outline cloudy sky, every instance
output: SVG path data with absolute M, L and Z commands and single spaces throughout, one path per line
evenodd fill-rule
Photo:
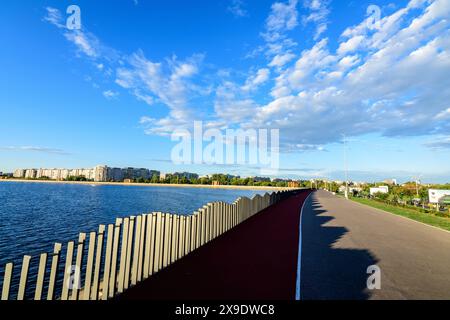
M 263 128 L 280 130 L 280 176 L 299 178 L 326 177 L 339 180 L 344 177 L 344 136 L 348 142 L 348 165 L 350 178 L 357 180 L 376 180 L 388 178 L 407 180 L 417 177 L 425 181 L 440 182 L 450 181 L 450 0 L 385 1 L 381 0 L 283 0 L 279 2 L 264 0 L 177 1 L 173 0 L 56 1 L 5 1 L 0 12 L 1 36 L 0 110 L 2 117 L 0 128 L 0 171 L 10 171 L 17 167 L 89 167 L 99 164 L 146 167 L 166 171 L 188 170 L 204 174 L 222 172 L 245 175 L 259 174 L 256 166 L 176 165 L 169 160 L 173 146 L 170 136 L 175 129 L 192 129 L 194 121 L 202 120 L 207 128 Z M 67 7 L 74 3 L 81 9 L 81 29 L 67 29 Z

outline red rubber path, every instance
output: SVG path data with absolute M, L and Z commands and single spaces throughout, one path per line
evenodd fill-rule
M 310 192 L 306 190 L 264 210 L 226 233 L 142 282 L 131 288 L 118 297 L 119 300 L 141 299 L 164 300 L 253 300 L 295 300 L 298 253 L 300 208 Z

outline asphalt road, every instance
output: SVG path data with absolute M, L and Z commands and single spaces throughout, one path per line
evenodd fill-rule
M 450 299 L 450 233 L 398 216 L 337 197 L 325 191 L 317 191 L 310 196 L 304 207 L 302 221 L 302 230 L 300 294 L 302 300 L 357 299 Z M 367 267 L 375 264 L 381 269 L 381 289 L 368 290 L 366 285 L 368 276 Z

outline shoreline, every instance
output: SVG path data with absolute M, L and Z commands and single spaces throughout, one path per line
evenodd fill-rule
M 215 186 L 211 185 L 178 184 L 152 183 L 135 183 L 113 182 L 101 182 L 79 181 L 67 181 L 45 180 L 38 180 L 16 179 L 0 179 L 0 183 L 4 182 L 37 183 L 62 184 L 91 185 L 99 186 L 106 185 L 131 186 L 161 187 L 188 188 L 218 189 L 251 190 L 265 190 L 269 191 L 290 190 L 299 189 L 297 188 L 280 187 L 266 186 L 246 186 L 224 185 Z

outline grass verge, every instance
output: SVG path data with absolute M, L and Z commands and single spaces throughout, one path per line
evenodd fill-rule
M 361 198 L 350 198 L 354 201 L 366 205 L 379 209 L 420 222 L 443 229 L 449 231 L 450 231 L 450 218 L 440 217 L 432 215 L 433 214 L 424 213 L 411 209 L 399 207 L 379 202 L 374 200 Z

